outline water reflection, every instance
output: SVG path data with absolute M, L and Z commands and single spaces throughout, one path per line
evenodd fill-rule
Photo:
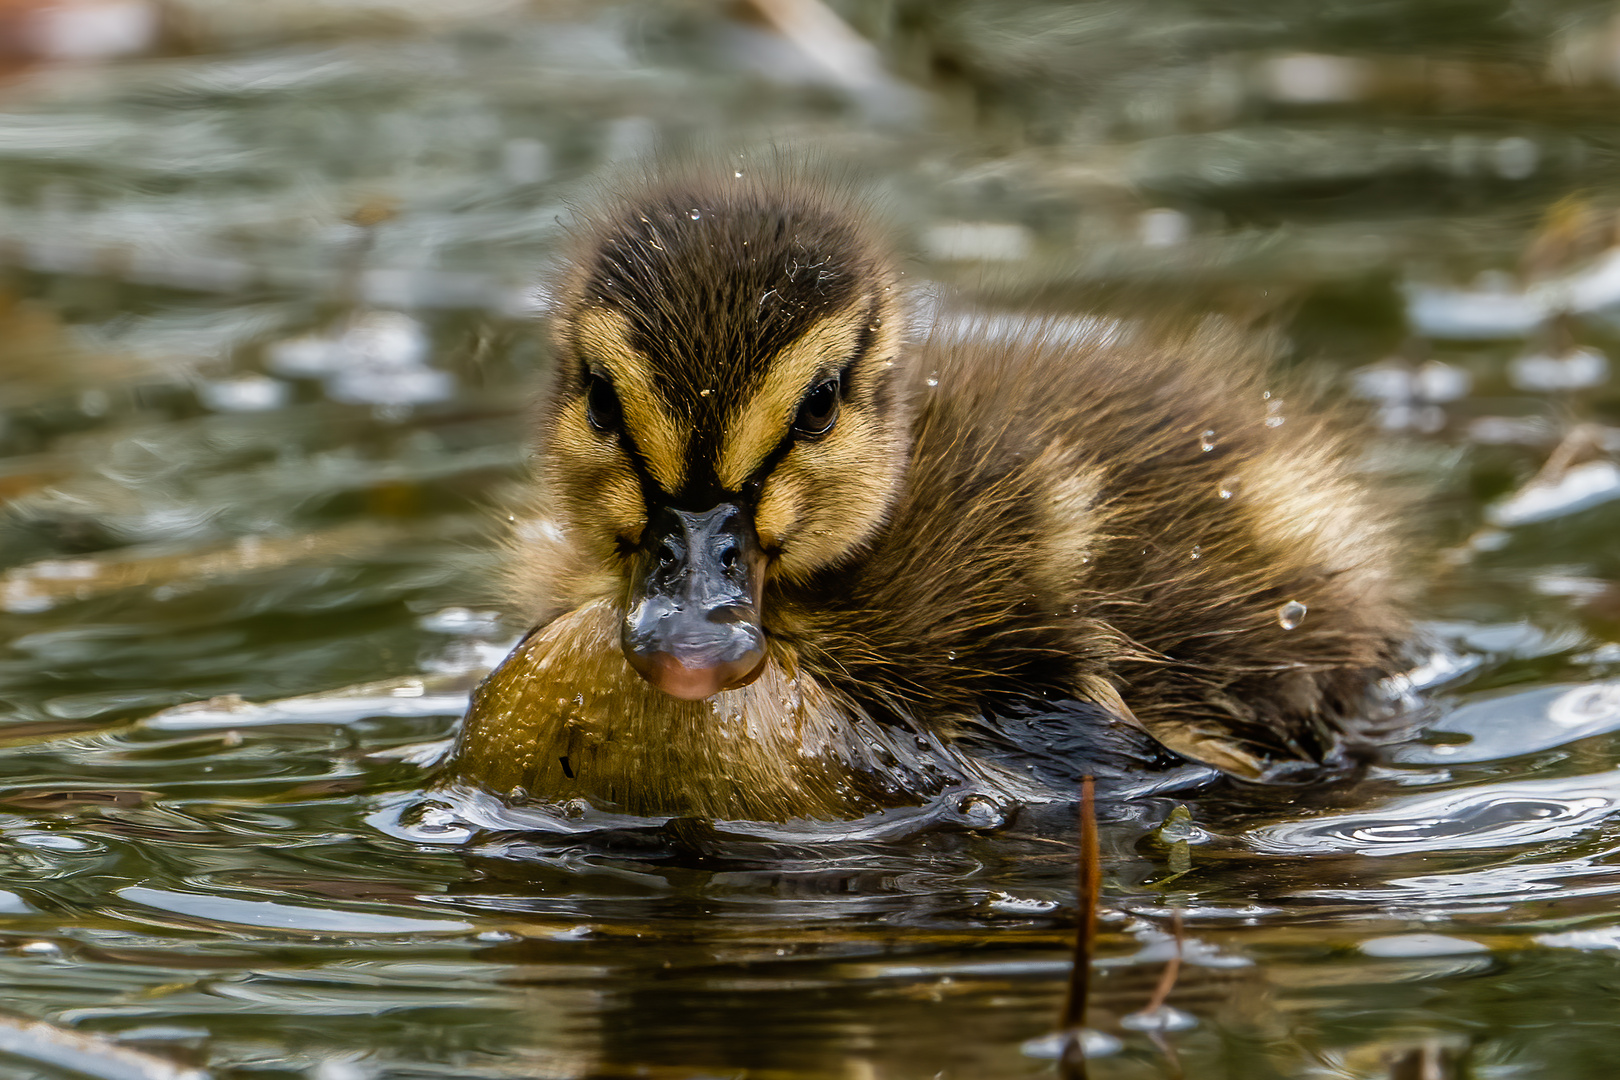
M 1620 770 L 1602 774 L 1478 784 L 1462 789 L 1395 799 L 1369 811 L 1330 815 L 1262 827 L 1244 837 L 1256 851 L 1274 854 L 1351 852 L 1376 856 L 1445 851 L 1459 854 L 1481 849 L 1546 844 L 1571 839 L 1604 823 L 1620 805 Z
M 1620 729 L 1620 689 L 1614 682 L 1595 682 L 1572 687 L 1555 686 L 1477 700 L 1457 707 L 1428 726 L 1428 743 L 1412 743 L 1391 750 L 1390 759 L 1405 764 L 1462 764 L 1515 758 Z

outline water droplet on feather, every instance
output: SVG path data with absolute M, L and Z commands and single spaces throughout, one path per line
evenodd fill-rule
M 1308 610 L 1306 605 L 1297 601 L 1291 600 L 1277 609 L 1278 624 L 1287 630 L 1295 629 L 1303 622 Z

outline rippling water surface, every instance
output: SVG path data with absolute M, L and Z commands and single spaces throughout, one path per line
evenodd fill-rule
M 523 403 L 543 365 L 544 280 L 572 205 L 605 173 L 661 146 L 807 144 L 862 171 L 910 248 L 920 288 L 984 311 L 1135 312 L 1171 301 L 1280 330 L 1284 354 L 1363 406 L 1376 432 L 1365 462 L 1381 483 L 1430 491 L 1415 531 L 1427 660 L 1398 685 L 1426 726 L 1351 785 L 1178 793 L 1149 780 L 1116 780 L 1103 806 L 1104 922 L 1093 1000 L 1097 1077 L 1611 1077 L 1620 966 L 1620 410 L 1608 359 L 1620 342 L 1620 186 L 1615 180 L 1620 12 L 1605 3 L 1173 4 L 840 3 L 854 33 L 770 18 L 782 5 L 253 5 L 82 1 L 56 38 L 9 13 L 0 108 L 0 1001 L 0 1077 L 995 1077 L 1051 1074 L 1046 1047 L 1065 983 L 1074 904 L 1072 810 L 964 798 L 850 827 L 791 829 L 533 817 L 473 795 L 422 793 L 472 685 L 514 638 L 488 585 L 492 510 L 514 493 L 525 460 Z M 1143 1014 L 1175 944 L 1175 917 L 1186 926 L 1169 1010 Z

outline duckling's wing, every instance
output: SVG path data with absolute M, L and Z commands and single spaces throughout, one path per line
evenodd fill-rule
M 953 744 L 975 756 L 1059 790 L 1078 791 L 1082 779 L 1090 777 L 1099 785 L 1101 794 L 1134 797 L 1203 786 L 1219 778 L 1219 771 L 1206 765 L 1190 764 L 1145 732 L 1141 726 L 1092 701 L 1062 700 L 1038 704 L 1012 703 L 964 722 L 956 730 Z
M 1188 336 L 1142 330 L 1133 337 L 1065 334 L 1037 321 L 1027 332 L 929 341 L 918 354 L 917 408 L 908 487 L 868 554 L 832 591 L 846 599 L 828 634 L 856 688 L 956 716 L 1018 692 L 1051 700 L 1086 699 L 1143 729 L 1180 755 L 1248 779 L 1280 779 L 1295 769 L 1333 761 L 1375 703 L 1367 691 L 1378 679 L 1399 670 L 1407 636 L 1387 492 L 1373 493 L 1354 467 L 1353 439 L 1303 386 L 1272 370 L 1267 352 L 1242 335 L 1208 327 Z

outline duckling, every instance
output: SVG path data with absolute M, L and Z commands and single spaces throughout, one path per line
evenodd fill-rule
M 927 800 L 959 783 L 1017 783 L 970 738 L 1001 717 L 1077 708 L 1146 731 L 1175 753 L 1248 779 L 1329 757 L 1367 708 L 1369 686 L 1401 668 L 1408 634 L 1391 516 L 1351 469 L 1343 425 L 1279 389 L 1263 350 L 1242 334 L 1205 327 L 1182 333 L 1033 321 L 1012 332 L 935 330 L 909 342 L 899 274 L 870 218 L 823 184 L 724 172 L 652 180 L 614 199 L 587 221 L 556 295 L 553 374 L 539 407 L 534 509 L 513 532 L 508 590 L 532 630 L 480 687 L 446 766 L 445 780 L 520 799 L 640 815 L 769 820 L 840 819 Z

